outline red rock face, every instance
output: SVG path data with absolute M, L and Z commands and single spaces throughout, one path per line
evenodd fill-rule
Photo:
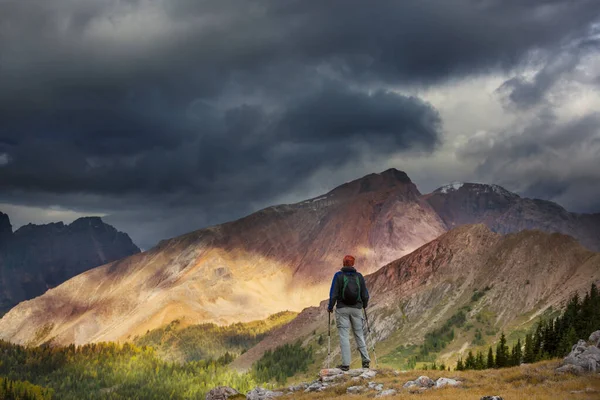
M 292 205 L 281 205 L 268 208 L 236 221 L 222 225 L 210 232 L 211 245 L 226 249 L 257 253 L 289 265 L 297 277 L 308 284 L 321 283 L 341 267 L 344 254 L 356 254 L 356 268 L 366 273 L 373 272 L 380 266 L 410 252 L 445 232 L 445 226 L 426 201 L 421 198 L 421 194 L 405 173 L 397 170 L 389 170 L 379 174 L 372 174 L 343 185 L 322 196 Z M 202 230 L 185 236 L 192 241 L 196 240 L 205 241 L 207 232 Z
M 600 214 L 578 214 L 569 212 L 555 203 L 543 200 L 523 198 L 496 185 L 466 183 L 445 186 L 429 194 L 424 197 L 445 223 L 449 229 L 466 224 L 482 223 L 488 226 L 492 231 L 504 234 L 525 230 L 537 229 L 547 232 L 560 232 L 574 237 L 583 245 L 594 251 L 600 251 Z

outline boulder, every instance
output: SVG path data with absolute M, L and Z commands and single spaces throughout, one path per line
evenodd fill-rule
M 327 386 L 327 384 L 326 383 L 322 383 L 318 381 L 316 381 L 307 386 L 307 388 L 303 391 L 307 393 L 310 392 L 319 392 L 325 390 L 325 389 Z
M 585 371 L 595 372 L 599 369 L 600 363 L 600 349 L 594 345 L 588 346 L 585 341 L 581 340 L 571 348 L 572 350 L 567 357 L 565 357 L 562 363 L 562 366 L 558 372 L 578 372 L 580 368 L 562 368 L 570 365 L 580 367 Z
M 332 376 L 336 376 L 344 373 L 343 372 L 341 369 L 337 368 L 332 368 L 328 369 L 324 369 L 320 370 L 319 375 L 322 378 Z
M 246 400 L 264 400 L 271 399 L 279 397 L 283 395 L 283 392 L 278 392 L 272 391 L 258 387 L 247 393 Z
M 351 369 L 351 370 L 344 372 L 342 372 L 346 375 L 348 375 L 354 377 L 359 376 L 366 372 L 368 370 L 364 369 Z
M 299 384 L 294 386 L 291 386 L 287 388 L 288 392 L 292 392 L 292 393 L 296 392 L 303 391 L 308 387 L 308 384 L 304 383 Z
M 358 394 L 364 390 L 366 389 L 362 386 L 352 386 L 347 388 L 347 393 L 350 394 Z
M 584 368 L 578 365 L 570 364 L 566 364 L 556 369 L 556 372 L 563 373 L 571 373 L 577 375 L 584 373 Z
M 430 388 L 434 386 L 435 384 L 435 382 L 430 378 L 426 376 L 421 376 L 414 381 L 417 386 L 421 387 Z
M 599 330 L 592 333 L 589 338 L 589 342 L 590 342 L 597 347 L 600 347 L 600 330 Z
M 435 383 L 435 387 L 437 388 L 441 388 L 446 386 L 450 386 L 452 387 L 461 385 L 461 382 L 453 379 L 440 377 Z
M 366 379 L 370 379 L 374 378 L 377 374 L 377 371 L 371 370 L 365 370 L 360 376 L 361 378 Z
M 388 390 L 384 390 L 377 394 L 375 397 L 380 397 L 393 396 L 397 394 L 397 391 L 393 389 L 386 389 Z
M 205 400 L 226 400 L 233 397 L 233 396 L 237 396 L 241 398 L 246 398 L 236 390 L 230 387 L 220 386 L 213 389 L 206 394 Z
M 484 396 L 479 400 L 502 400 L 504 399 L 500 396 Z
M 368 388 L 374 390 L 378 391 L 382 391 L 383 389 L 383 384 L 374 382 L 373 381 L 368 383 Z

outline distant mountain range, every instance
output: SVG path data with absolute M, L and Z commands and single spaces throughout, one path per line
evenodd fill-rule
M 283 310 L 299 311 L 322 300 L 328 292 L 328 284 L 345 253 L 356 254 L 358 268 L 365 273 L 371 273 L 427 244 L 447 243 L 446 252 L 416 252 L 410 255 L 411 265 L 431 270 L 426 281 L 448 281 L 444 290 L 423 301 L 422 282 L 401 274 L 388 282 L 387 292 L 408 285 L 418 291 L 413 293 L 416 310 L 444 298 L 444 293 L 459 289 L 462 296 L 483 278 L 480 267 L 494 269 L 494 257 L 504 257 L 502 237 L 492 232 L 506 233 L 529 229 L 565 233 L 573 236 L 591 249 L 600 249 L 599 214 L 572 214 L 553 203 L 522 198 L 495 185 L 455 184 L 423 196 L 404 172 L 392 169 L 377 174 L 372 174 L 340 186 L 321 196 L 295 204 L 270 207 L 236 221 L 204 229 L 162 242 L 151 250 L 86 271 L 35 299 L 18 305 L 0 320 L 0 338 L 22 343 L 82 343 L 110 340 L 127 340 L 180 318 L 186 325 L 204 322 L 228 323 L 257 320 Z M 470 254 L 472 245 L 481 253 L 458 270 L 472 271 L 456 277 L 447 274 L 455 269 L 432 268 L 443 260 L 454 260 L 460 254 Z M 540 273 L 549 274 L 554 278 L 562 276 L 557 271 L 578 271 L 578 265 L 561 263 L 540 267 Z M 468 228 L 440 236 L 450 229 L 470 223 L 482 223 L 488 227 Z M 559 236 L 579 252 L 589 258 L 594 254 L 580 247 L 574 240 Z M 561 296 L 548 291 L 544 304 L 554 304 Z M 535 267 L 522 259 L 509 267 Z M 498 259 L 496 263 L 512 275 L 506 260 Z M 477 239 L 481 238 L 493 248 L 488 253 Z M 392 332 L 400 327 L 390 319 L 386 324 Z M 521 238 L 526 242 L 532 237 L 541 233 L 528 232 Z M 375 292 L 382 300 L 386 293 Z M 297 321 L 308 320 L 301 314 Z M 381 270 L 368 279 L 376 279 Z
M 133 243 L 127 234 L 120 232 L 97 217 L 81 218 L 68 225 L 61 223 L 53 223 L 45 225 L 36 225 L 30 224 L 22 227 L 13 233 L 8 215 L 0 213 L 0 313 L 6 311 L 18 303 L 35 297 L 73 277 L 87 270 L 140 252 L 139 248 Z

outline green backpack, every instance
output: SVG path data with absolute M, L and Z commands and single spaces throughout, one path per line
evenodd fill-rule
M 359 278 L 357 274 L 345 274 L 344 272 L 343 277 L 340 299 L 347 305 L 354 305 L 358 303 L 361 299 L 360 292 L 361 294 L 360 282 Z M 350 275 L 354 275 L 355 279 L 351 279 Z

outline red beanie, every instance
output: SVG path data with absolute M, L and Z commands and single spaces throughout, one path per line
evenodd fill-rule
M 355 261 L 355 257 L 354 257 L 350 255 L 346 255 L 343 260 L 343 266 L 345 267 L 349 267 L 354 266 Z

